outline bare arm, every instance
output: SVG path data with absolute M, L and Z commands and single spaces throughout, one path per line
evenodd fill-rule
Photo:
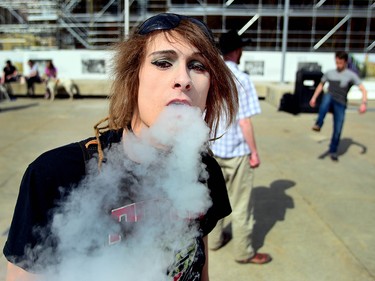
M 209 281 L 208 264 L 208 236 L 204 236 L 206 237 L 203 237 L 203 241 L 205 246 L 205 251 L 206 259 L 205 264 L 202 271 L 201 281 Z
M 17 76 L 18 73 L 16 69 L 14 72 L 6 76 L 8 77 L 5 78 L 9 79 Z
M 358 86 L 359 88 L 362 93 L 362 102 L 360 106 L 359 111 L 361 113 L 365 113 L 367 109 L 367 91 L 363 84 L 361 84 Z
M 312 97 L 313 98 L 311 98 L 309 103 L 311 107 L 315 107 L 316 105 L 316 100 L 318 96 L 319 96 L 323 89 L 324 84 L 321 81 L 316 88 Z
M 7 272 L 5 281 L 36 281 L 38 275 L 28 272 L 21 268 L 16 265 L 12 264 L 13 263 L 8 262 L 7 267 Z
M 251 119 L 252 118 L 244 118 L 239 121 L 239 124 L 243 135 L 245 140 L 251 151 L 250 160 L 249 159 L 251 168 L 257 168 L 260 164 L 260 160 L 258 154 L 255 138 L 254 133 L 253 125 Z

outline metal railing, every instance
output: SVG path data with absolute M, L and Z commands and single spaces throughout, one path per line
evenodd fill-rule
M 124 21 L 127 20 L 131 29 L 145 18 L 159 12 L 168 11 L 198 17 L 205 21 L 211 27 L 216 38 L 229 29 L 234 28 L 239 30 L 243 28 L 242 36 L 252 38 L 253 44 L 248 48 L 255 50 L 279 51 L 283 40 L 283 31 L 284 19 L 287 15 L 290 22 L 287 37 L 287 51 L 331 51 L 341 48 L 351 52 L 373 52 L 375 47 L 375 17 L 374 13 L 375 5 L 372 0 L 353 0 L 345 1 L 345 5 L 340 1 L 313 0 L 310 4 L 298 5 L 293 1 L 286 14 L 284 10 L 284 1 L 279 0 L 277 4 L 270 5 L 268 1 L 248 1 L 232 0 L 226 1 L 196 0 L 196 2 L 179 0 L 130 0 L 129 19 L 125 19 L 124 4 L 123 0 L 55 0 L 1 0 L 0 5 L 0 39 L 4 39 L 17 33 L 23 34 L 27 33 L 45 37 L 49 36 L 59 38 L 58 47 L 83 47 L 89 49 L 103 49 L 113 42 L 124 40 Z M 71 37 L 72 46 L 67 46 L 62 41 L 66 37 Z

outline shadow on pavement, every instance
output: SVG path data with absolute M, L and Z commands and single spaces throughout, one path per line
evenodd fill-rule
M 18 105 L 12 106 L 0 107 L 0 113 L 3 113 L 8 111 L 19 110 L 26 109 L 34 106 L 38 106 L 40 104 L 38 103 L 30 103 L 32 104 Z
M 253 231 L 253 246 L 256 251 L 264 245 L 265 238 L 269 232 L 278 221 L 284 221 L 287 209 L 291 209 L 294 208 L 294 202 L 293 198 L 285 193 L 286 190 L 297 184 L 293 181 L 285 179 L 279 179 L 281 180 L 276 180 L 270 184 L 270 187 L 266 187 L 262 186 L 253 188 L 253 192 L 252 197 L 254 201 L 254 218 L 256 222 Z
M 354 139 L 348 138 L 344 138 L 340 140 L 340 141 L 337 154 L 340 156 L 346 154 L 348 150 L 352 145 L 357 146 L 361 149 L 360 154 L 366 154 L 367 152 L 367 146 L 363 145 L 363 144 L 353 140 Z M 319 155 L 318 159 L 323 159 L 331 154 L 327 151 L 320 155 Z M 318 142 L 321 143 L 327 141 L 329 142 L 329 139 Z

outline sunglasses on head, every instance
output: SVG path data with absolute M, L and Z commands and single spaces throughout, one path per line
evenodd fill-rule
M 142 23 L 137 29 L 137 33 L 141 35 L 145 35 L 158 30 L 170 30 L 177 27 L 180 23 L 184 19 L 188 20 L 198 26 L 215 46 L 215 41 L 213 35 L 211 31 L 206 24 L 199 20 L 191 17 L 180 15 L 172 13 L 162 13 L 155 16 L 151 17 Z

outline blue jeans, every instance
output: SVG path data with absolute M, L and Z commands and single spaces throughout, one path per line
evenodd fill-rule
M 337 151 L 344 122 L 345 117 L 346 105 L 340 103 L 334 100 L 331 95 L 328 93 L 324 94 L 320 105 L 318 118 L 316 123 L 319 127 L 323 126 L 325 116 L 330 109 L 332 109 L 333 115 L 333 131 L 330 145 L 329 152 L 333 154 L 337 153 Z

